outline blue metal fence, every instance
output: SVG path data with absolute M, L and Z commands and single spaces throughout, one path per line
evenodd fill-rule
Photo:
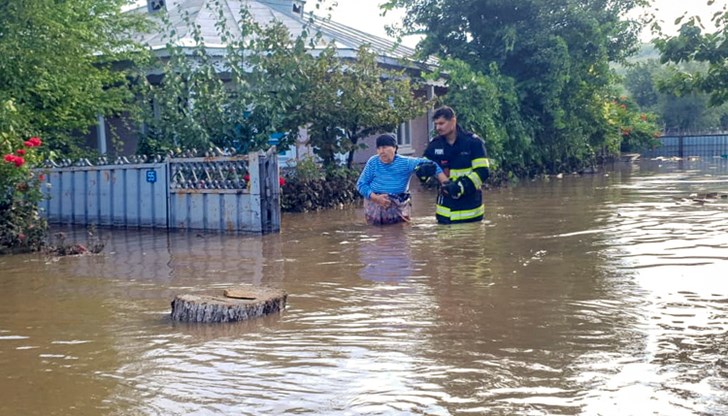
M 728 134 L 708 134 L 702 135 L 664 136 L 660 138 L 661 145 L 655 149 L 641 152 L 641 156 L 645 158 L 664 157 L 711 157 L 728 157 Z
M 43 188 L 47 198 L 41 203 L 41 211 L 50 223 L 126 227 L 139 227 L 222 231 L 271 232 L 280 231 L 280 190 L 278 182 L 278 162 L 274 151 L 237 156 L 171 158 L 155 163 L 118 163 L 109 165 L 88 166 L 88 162 L 78 164 L 86 166 L 67 166 L 48 169 Z

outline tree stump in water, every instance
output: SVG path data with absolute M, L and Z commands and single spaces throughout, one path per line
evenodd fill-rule
M 281 290 L 269 288 L 250 286 L 240 286 L 226 290 L 220 295 L 177 295 L 171 304 L 172 309 L 171 316 L 173 321 L 210 323 L 217 322 L 232 322 L 245 320 L 281 311 L 285 308 L 287 293 Z

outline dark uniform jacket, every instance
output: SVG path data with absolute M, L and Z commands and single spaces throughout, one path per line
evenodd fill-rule
M 489 163 L 483 139 L 472 133 L 466 131 L 457 126 L 457 137 L 453 145 L 448 144 L 445 137 L 439 136 L 432 140 L 425 151 L 424 156 L 440 165 L 451 181 L 461 181 L 465 190 L 465 194 L 457 199 L 444 195 L 438 197 L 436 215 L 438 222 L 443 223 L 469 222 L 482 220 L 484 213 L 484 208 L 481 187 L 489 174 Z

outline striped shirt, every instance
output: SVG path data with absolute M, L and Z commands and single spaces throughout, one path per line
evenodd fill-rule
M 383 194 L 400 194 L 408 191 L 408 188 L 410 176 L 418 165 L 431 161 L 425 158 L 418 158 L 399 155 L 395 154 L 394 160 L 388 164 L 383 163 L 377 155 L 372 156 L 367 162 L 357 182 L 357 188 L 360 194 L 369 200 L 372 193 Z M 436 174 L 442 173 L 442 169 L 436 165 Z

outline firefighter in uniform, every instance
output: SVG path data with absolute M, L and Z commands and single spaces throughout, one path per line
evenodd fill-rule
M 441 184 L 436 210 L 436 218 L 439 223 L 446 224 L 481 221 L 484 215 L 484 208 L 481 187 L 489 175 L 489 163 L 483 139 L 474 134 L 466 131 L 457 125 L 456 115 L 450 107 L 444 106 L 435 110 L 432 117 L 438 136 L 431 141 L 423 156 L 439 164 L 449 179 Z

